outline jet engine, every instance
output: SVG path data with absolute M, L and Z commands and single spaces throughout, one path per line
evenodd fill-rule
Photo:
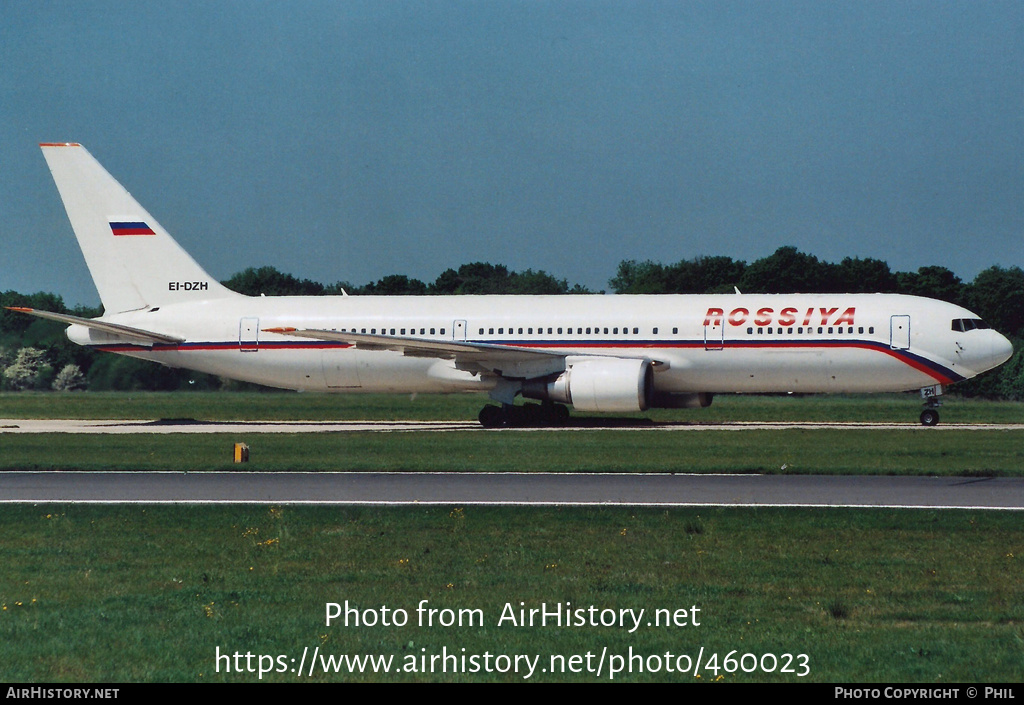
M 653 368 L 650 360 L 614 358 L 579 358 L 571 363 L 565 371 L 553 377 L 530 380 L 523 384 L 522 395 L 527 398 L 572 404 L 577 410 L 599 412 L 634 412 L 646 410 L 653 395 Z

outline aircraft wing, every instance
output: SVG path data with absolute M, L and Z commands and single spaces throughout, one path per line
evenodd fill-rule
M 147 344 L 161 343 L 166 344 L 176 344 L 184 342 L 183 338 L 168 335 L 96 319 L 91 319 L 65 314 L 61 314 L 24 307 L 6 307 L 7 309 L 46 319 L 74 325 L 78 325 L 102 331 L 110 334 L 142 341 Z
M 262 329 L 267 332 L 306 338 L 347 343 L 361 350 L 389 350 L 413 357 L 424 357 L 455 360 L 457 368 L 492 372 L 505 377 L 532 378 L 564 371 L 566 356 L 592 355 L 588 353 L 549 350 L 475 342 L 439 340 L 311 329 L 282 328 Z M 666 361 L 652 360 L 653 364 L 668 366 Z M 602 357 L 620 357 L 606 354 L 592 354 Z

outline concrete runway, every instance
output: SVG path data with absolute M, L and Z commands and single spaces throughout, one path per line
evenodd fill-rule
M 441 505 L 560 505 L 866 507 L 1024 510 L 1024 478 L 966 478 L 842 476 L 482 473 L 392 473 L 104 472 L 0 472 L 0 503 L 207 503 Z
M 141 434 L 286 433 L 403 432 L 439 432 L 462 431 L 485 432 L 522 432 L 592 430 L 615 431 L 722 431 L 803 429 L 894 430 L 921 432 L 997 430 L 1024 430 L 1024 424 L 949 424 L 927 427 L 911 422 L 892 424 L 874 423 L 744 422 L 714 423 L 654 422 L 642 419 L 582 419 L 557 429 L 530 428 L 484 429 L 475 421 L 244 421 L 211 422 L 190 420 L 140 420 L 0 419 L 0 433 Z

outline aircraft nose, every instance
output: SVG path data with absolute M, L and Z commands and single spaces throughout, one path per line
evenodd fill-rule
M 993 366 L 997 366 L 1007 361 L 1013 354 L 1014 350 L 1011 342 L 1003 335 L 996 333 L 995 338 L 992 344 L 992 352 Z
M 975 375 L 997 367 L 1007 361 L 1013 354 L 1014 350 L 1011 342 L 1004 336 L 993 329 L 972 330 L 973 339 L 966 342 L 965 347 L 961 347 L 963 360 Z

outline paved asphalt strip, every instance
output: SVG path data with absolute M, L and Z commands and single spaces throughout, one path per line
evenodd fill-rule
M 937 508 L 1024 510 L 1024 478 L 750 475 L 478 473 L 188 472 L 38 472 L 0 472 L 0 503 L 254 503 L 277 504 L 414 504 L 728 506 L 746 507 L 765 506 Z

